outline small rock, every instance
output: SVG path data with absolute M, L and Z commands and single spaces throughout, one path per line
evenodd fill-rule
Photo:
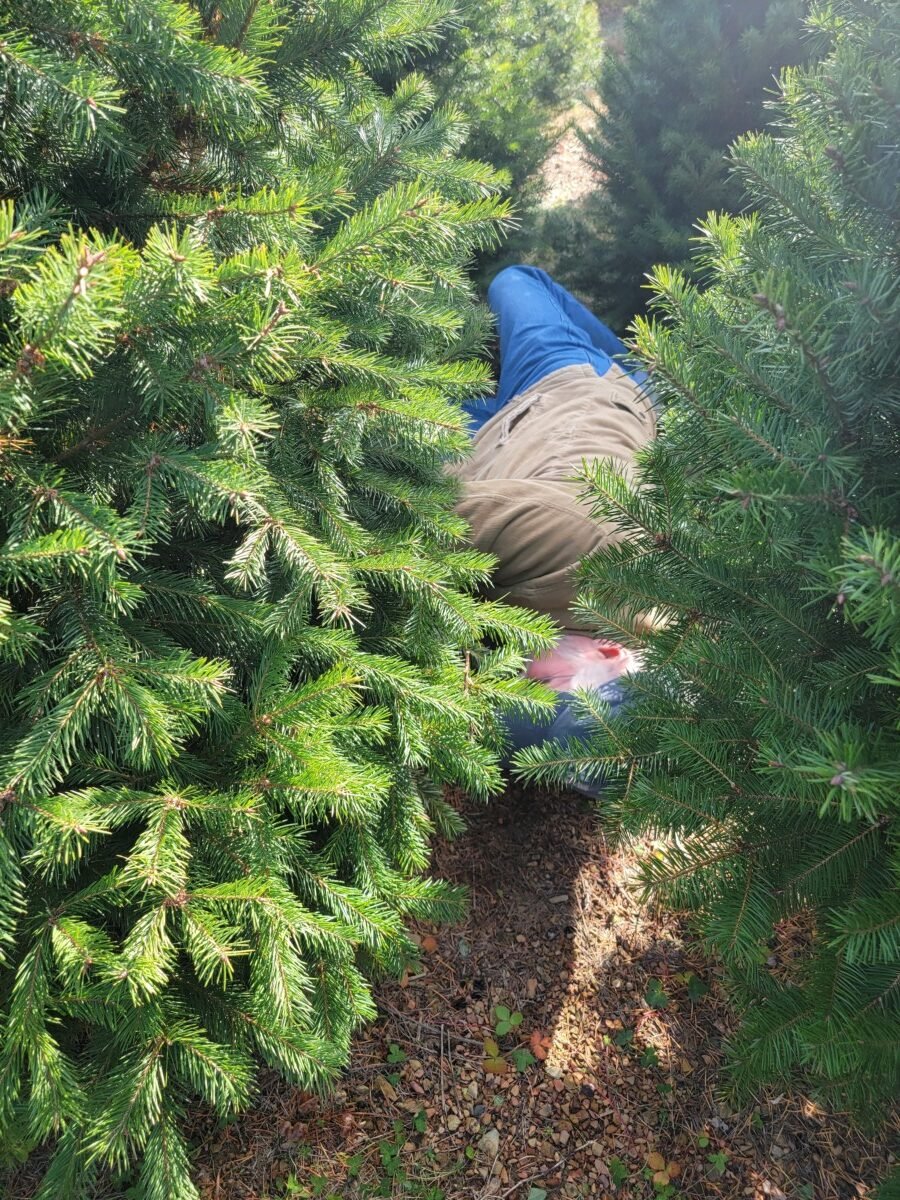
M 545 1073 L 552 1079 L 562 1079 L 563 1071 L 560 1067 L 545 1063 Z
M 493 1161 L 497 1156 L 499 1152 L 500 1138 L 499 1131 L 495 1128 L 488 1128 L 479 1140 L 477 1149 L 479 1154 L 483 1159 Z
M 485 1111 L 485 1105 L 481 1103 L 473 1105 L 472 1111 L 472 1115 L 476 1117 L 480 1117 Z
M 606 1153 L 604 1145 L 598 1141 L 594 1141 L 590 1147 L 590 1151 L 593 1156 L 598 1158 L 605 1157 L 605 1153 Z
M 534 999 L 537 993 L 538 987 L 538 980 L 535 978 L 529 978 L 526 983 L 526 997 L 529 999 Z
M 566 1146 L 570 1139 L 571 1135 L 569 1130 L 565 1129 L 560 1129 L 556 1135 L 556 1140 L 559 1145 Z
M 593 1098 L 596 1092 L 595 1088 L 592 1084 L 585 1082 L 580 1085 L 581 1094 L 588 1098 Z
M 448 1131 L 453 1132 L 459 1129 L 461 1122 L 461 1118 L 454 1114 L 449 1114 L 446 1119 L 445 1124 Z

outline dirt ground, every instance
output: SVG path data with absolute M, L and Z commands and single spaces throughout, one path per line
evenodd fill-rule
M 436 872 L 471 889 L 471 912 L 461 928 L 418 928 L 422 964 L 407 979 L 379 987 L 380 1020 L 359 1040 L 348 1074 L 327 1104 L 271 1079 L 256 1111 L 224 1128 L 207 1127 L 198 1113 L 196 1174 L 204 1200 L 251 1200 L 287 1196 L 342 1200 L 410 1196 L 425 1200 L 549 1200 L 570 1197 L 790 1200 L 848 1200 L 868 1197 L 890 1161 L 886 1136 L 871 1140 L 853 1128 L 845 1116 L 825 1113 L 800 1092 L 767 1095 L 755 1106 L 735 1111 L 724 1097 L 723 1046 L 729 1020 L 714 968 L 693 952 L 677 919 L 642 907 L 632 888 L 634 858 L 607 849 L 590 808 L 577 797 L 512 793 L 484 809 L 464 803 L 470 829 L 457 843 L 437 846 Z
M 541 169 L 543 188 L 540 207 L 547 209 L 569 204 L 576 204 L 598 187 L 598 177 L 586 158 L 583 146 L 576 132 L 576 128 L 589 129 L 593 120 L 593 114 L 587 104 L 578 104 L 567 114 L 560 137 Z

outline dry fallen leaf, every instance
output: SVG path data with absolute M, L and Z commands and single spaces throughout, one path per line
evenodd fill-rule
M 670 1178 L 675 1178 L 680 1174 L 682 1169 L 680 1164 L 676 1161 L 669 1161 L 667 1164 L 665 1169 Z
M 685 1058 L 681 1058 L 680 1064 L 681 1072 L 686 1075 L 690 1075 L 694 1069 L 691 1063 Z
M 663 1170 L 654 1172 L 652 1179 L 654 1186 L 665 1187 L 670 1183 L 669 1175 Z
M 397 1092 L 390 1082 L 383 1075 L 377 1075 L 375 1078 L 376 1085 L 386 1099 L 394 1102 L 397 1098 Z
M 539 1060 L 545 1060 L 547 1056 L 552 1040 L 539 1029 L 534 1029 L 531 1034 L 529 1041 L 530 1049 L 535 1058 Z
M 503 1057 L 492 1057 L 484 1059 L 483 1068 L 486 1073 L 501 1075 L 508 1073 L 509 1069 L 509 1064 Z
M 666 1165 L 666 1161 L 664 1157 L 657 1152 L 653 1152 L 648 1155 L 646 1162 L 649 1168 L 654 1171 L 663 1171 Z
M 422 937 L 420 945 L 422 950 L 427 954 L 431 954 L 435 953 L 438 947 L 437 939 L 432 935 L 429 934 Z

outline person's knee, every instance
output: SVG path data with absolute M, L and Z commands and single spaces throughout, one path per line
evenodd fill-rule
M 495 275 L 488 289 L 488 302 L 492 310 L 498 312 L 504 299 L 527 282 L 539 281 L 543 283 L 546 278 L 546 273 L 539 268 L 522 264 L 505 267 Z

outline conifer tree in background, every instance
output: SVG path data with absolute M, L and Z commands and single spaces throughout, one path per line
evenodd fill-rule
M 534 177 L 559 135 L 558 119 L 580 97 L 590 81 L 591 68 L 600 50 L 600 30 L 595 0 L 466 0 L 458 6 L 458 23 L 449 36 L 418 61 L 440 96 L 461 107 L 470 126 L 464 152 L 506 170 L 521 202 L 523 188 L 532 195 L 539 183 Z
M 581 135 L 588 159 L 598 174 L 597 189 L 580 213 L 558 215 L 552 235 L 562 246 L 557 272 L 619 330 L 646 306 L 645 274 L 658 262 L 686 267 L 695 223 L 710 209 L 738 212 L 742 201 L 741 185 L 728 175 L 726 149 L 739 134 L 765 126 L 764 102 L 783 67 L 801 62 L 806 52 L 802 22 L 807 0 L 640 0 L 625 12 L 622 53 L 605 52 L 602 59 L 594 126 Z
M 604 632 L 644 647 L 646 668 L 632 683 L 630 713 L 616 722 L 594 704 L 595 734 L 587 745 L 552 746 L 523 755 L 524 774 L 531 779 L 606 778 L 601 811 L 623 834 L 663 836 L 668 847 L 642 864 L 646 892 L 695 913 L 706 944 L 722 957 L 744 1017 L 731 1048 L 737 1092 L 802 1071 L 830 1098 L 882 1116 L 900 1077 L 900 430 L 900 120 L 900 11 L 891 0 L 833 0 L 816 8 L 810 24 L 831 55 L 818 69 L 786 72 L 776 115 L 781 135 L 752 134 L 738 142 L 732 161 L 757 211 L 748 217 L 710 216 L 704 227 L 705 292 L 669 267 L 655 270 L 652 319 L 637 322 L 637 344 L 665 410 L 660 437 L 646 455 L 633 487 L 601 463 L 584 476 L 599 517 L 617 522 L 629 540 L 589 558 L 581 567 L 582 603 Z M 642 640 L 632 633 L 629 612 L 656 606 L 669 624 Z M 777 937 L 782 921 L 793 922 L 795 961 L 780 960 Z
M 458 825 L 438 786 L 448 780 L 485 795 L 498 786 L 499 710 L 541 703 L 520 675 L 524 654 L 548 643 L 543 619 L 473 598 L 491 563 L 463 546 L 441 465 L 467 442 L 456 401 L 487 386 L 487 369 L 473 358 L 486 331 L 463 270 L 468 258 L 495 240 L 506 216 L 492 170 L 454 157 L 466 129 L 452 106 L 431 113 L 431 89 L 414 75 L 385 98 L 369 77 L 436 36 L 446 5 L 362 0 L 297 3 L 40 0 L 3 9 L 0 165 L 7 195 L 0 209 L 0 1007 L 0 1137 L 56 1144 L 40 1197 L 85 1197 L 98 1170 L 126 1173 L 141 1161 L 137 1193 L 147 1200 L 194 1198 L 181 1120 L 198 1098 L 224 1115 L 251 1101 L 258 1059 L 306 1088 L 321 1088 L 344 1062 L 353 1029 L 374 1014 L 366 973 L 399 970 L 412 951 L 403 922 L 412 913 L 439 920 L 459 911 L 459 894 L 425 876 L 430 832 Z

